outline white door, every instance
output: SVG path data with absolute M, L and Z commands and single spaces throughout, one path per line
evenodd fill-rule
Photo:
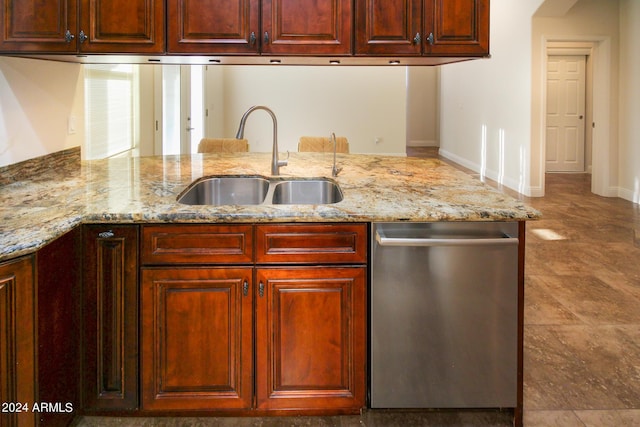
M 586 56 L 549 56 L 547 64 L 547 106 L 546 129 L 546 172 L 583 172 L 585 168 L 585 98 L 586 84 L 585 74 Z

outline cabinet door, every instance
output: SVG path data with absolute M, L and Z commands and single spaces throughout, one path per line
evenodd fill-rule
M 257 405 L 259 409 L 338 409 L 354 413 L 364 406 L 365 386 L 365 353 L 365 312 L 366 300 L 365 293 L 366 271 L 365 267 L 330 267 L 318 268 L 262 268 L 257 270 L 256 279 L 258 284 L 256 328 L 256 385 Z
M 249 267 L 241 268 L 209 267 L 193 268 L 143 268 L 142 275 L 141 307 L 142 347 L 141 363 L 142 377 L 142 407 L 146 410 L 170 410 L 243 409 L 251 407 L 253 391 L 252 382 L 253 363 L 252 352 L 252 311 L 251 280 L 253 269 Z
M 138 353 L 138 278 L 137 274 L 138 242 L 138 226 L 118 226 L 91 225 L 83 228 L 84 258 L 83 284 L 84 354 L 83 404 L 86 409 L 135 409 L 138 405 L 137 385 L 138 381 L 137 363 Z
M 435 56 L 484 56 L 489 54 L 489 0 L 425 0 L 425 54 Z
M 0 14 L 0 51 L 27 52 L 75 52 L 77 48 L 76 26 L 77 0 L 42 0 L 37 2 L 20 0 L 5 0 L 1 3 Z M 65 37 L 68 31 L 69 39 Z
M 36 400 L 36 380 L 35 317 L 34 276 L 32 257 L 27 257 L 5 263 L 0 263 L 0 403 L 18 403 L 27 405 L 27 411 L 0 411 L 0 426 L 34 426 L 35 418 L 32 408 Z
M 182 53 L 200 53 L 205 54 L 228 53 L 257 54 L 259 50 L 259 0 L 168 0 L 168 33 L 167 40 L 169 52 Z
M 298 0 L 262 0 L 262 52 L 271 54 L 334 55 L 350 55 L 352 50 L 351 33 L 353 14 L 352 0 L 319 0 L 302 2 Z
M 422 50 L 422 0 L 356 0 L 356 55 L 420 55 Z
M 165 16 L 164 0 L 80 0 L 80 19 L 78 37 L 79 51 L 89 53 L 164 53 Z

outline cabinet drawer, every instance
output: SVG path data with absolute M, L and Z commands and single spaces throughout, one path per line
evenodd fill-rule
M 365 263 L 367 258 L 367 224 L 287 224 L 285 225 L 258 225 L 256 229 L 256 263 L 294 264 L 341 263 Z
M 158 225 L 156 226 L 144 226 L 142 236 L 142 264 L 210 264 L 253 263 L 253 234 L 251 225 Z

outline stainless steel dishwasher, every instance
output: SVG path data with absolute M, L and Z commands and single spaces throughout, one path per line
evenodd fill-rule
M 372 408 L 508 408 L 517 406 L 518 226 L 515 222 L 448 222 L 442 223 L 374 223 L 372 233 L 372 251 L 370 401 Z

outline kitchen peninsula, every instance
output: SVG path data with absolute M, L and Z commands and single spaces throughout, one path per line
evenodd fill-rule
M 125 158 L 89 161 L 70 165 L 49 166 L 31 178 L 5 183 L 0 190 L 0 261 L 31 252 L 82 223 L 191 222 L 221 223 L 230 222 L 302 222 L 447 221 L 523 221 L 535 219 L 540 215 L 537 211 L 436 159 L 350 154 L 338 154 L 338 163 L 342 170 L 335 180 L 344 191 L 344 200 L 337 204 L 325 205 L 192 206 L 176 204 L 176 198 L 190 183 L 203 176 L 226 175 L 270 175 L 270 153 L 236 153 L 232 154 Z M 281 168 L 282 177 L 331 177 L 332 157 L 330 153 L 291 153 L 288 166 Z
M 15 344 L 16 359 L 31 357 L 38 365 L 11 371 L 19 385 L 13 398 L 32 402 L 49 401 L 71 402 L 75 414 L 108 413 L 179 414 L 196 413 L 287 414 L 353 413 L 366 406 L 367 362 L 367 307 L 370 223 L 380 222 L 520 222 L 519 288 L 523 286 L 524 222 L 540 217 L 537 211 L 438 160 L 342 153 L 337 159 L 341 172 L 334 179 L 345 197 L 337 203 L 321 205 L 287 205 L 203 206 L 178 204 L 175 199 L 194 181 L 205 176 L 270 176 L 270 153 L 255 153 L 127 158 L 82 162 L 74 149 L 54 161 L 54 166 L 40 169 L 30 176 L 13 170 L 0 189 L 0 280 L 13 271 L 37 273 L 10 283 L 22 303 L 6 307 L 10 310 L 35 310 L 32 342 Z M 280 176 L 272 179 L 331 177 L 333 155 L 328 153 L 292 153 Z M 519 329 L 519 386 L 514 418 L 519 424 L 522 412 L 521 362 L 522 334 Z M 62 375 L 72 382 L 66 390 L 57 390 L 56 379 Z M 37 303 L 30 301 L 26 286 L 33 286 Z M 522 295 L 519 291 L 520 318 L 515 320 L 521 329 Z M 62 361 L 52 367 L 48 359 Z M 25 387 L 29 380 L 39 387 Z M 32 270 L 23 263 L 33 260 Z

